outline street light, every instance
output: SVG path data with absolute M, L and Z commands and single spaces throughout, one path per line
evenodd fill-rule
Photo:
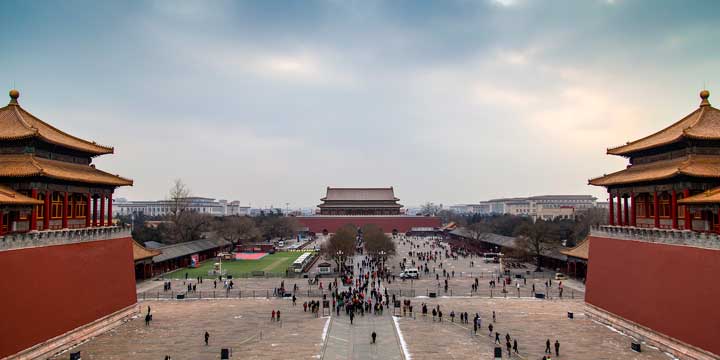
M 340 271 L 340 263 L 342 258 L 343 252 L 344 251 L 340 250 L 336 253 L 338 257 L 338 271 Z
M 385 271 L 384 265 L 386 252 L 382 250 L 379 253 L 379 254 L 381 257 L 382 262 L 381 265 L 381 269 L 384 275 Z

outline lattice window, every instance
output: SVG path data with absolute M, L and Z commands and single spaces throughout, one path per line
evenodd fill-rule
M 51 202 L 51 218 L 54 219 L 58 219 L 62 218 L 62 212 L 63 200 L 61 194 L 58 192 L 54 192 L 52 193 Z
M 74 210 L 73 214 L 75 218 L 85 218 L 87 214 L 87 204 L 86 197 L 81 194 L 73 194 L 73 204 Z

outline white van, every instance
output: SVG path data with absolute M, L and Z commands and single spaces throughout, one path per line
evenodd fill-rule
M 402 279 L 418 279 L 419 277 L 419 273 L 417 269 L 406 269 L 406 270 L 400 273 L 401 280 Z

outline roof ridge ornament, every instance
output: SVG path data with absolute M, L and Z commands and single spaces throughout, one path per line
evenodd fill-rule
M 708 99 L 710 95 L 710 92 L 707 90 L 702 90 L 699 95 L 700 95 L 701 100 L 700 107 L 706 106 L 710 106 Z
M 9 103 L 9 105 L 19 105 L 17 99 L 19 98 L 20 94 L 20 92 L 16 89 L 12 89 L 9 91 L 9 95 L 11 99 Z

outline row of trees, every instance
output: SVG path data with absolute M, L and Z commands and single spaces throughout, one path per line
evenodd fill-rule
M 343 264 L 348 257 L 355 255 L 359 237 L 361 239 L 366 253 L 373 256 L 379 256 L 388 257 L 396 254 L 396 245 L 388 235 L 384 233 L 382 229 L 374 225 L 366 225 L 359 229 L 352 225 L 345 225 L 336 231 L 325 243 L 321 249 L 322 255 L 326 258 L 335 260 L 338 265 Z
M 216 217 L 208 214 L 199 213 L 191 209 L 189 201 L 191 194 L 190 189 L 179 179 L 174 182 L 168 196 L 170 207 L 167 216 L 149 217 L 139 214 L 133 218 L 128 216 L 120 217 L 120 221 L 128 223 L 133 222 L 133 238 L 141 242 L 154 241 L 170 244 L 186 242 L 196 240 L 211 232 L 220 237 L 234 244 L 279 238 L 284 239 L 295 237 L 300 226 L 294 217 L 287 217 L 278 212 L 262 213 L 257 217 L 235 216 Z M 149 221 L 153 221 L 154 226 L 147 226 Z
M 493 234 L 516 237 L 518 248 L 510 256 L 521 258 L 530 258 L 535 260 L 538 270 L 543 266 L 541 256 L 564 246 L 574 246 L 587 237 L 592 226 L 607 223 L 606 211 L 599 209 L 589 209 L 575 219 L 559 219 L 550 221 L 538 220 L 533 222 L 531 218 L 510 215 L 490 216 L 482 216 L 474 215 L 461 218 L 457 220 L 466 229 L 472 240 L 479 241 Z

